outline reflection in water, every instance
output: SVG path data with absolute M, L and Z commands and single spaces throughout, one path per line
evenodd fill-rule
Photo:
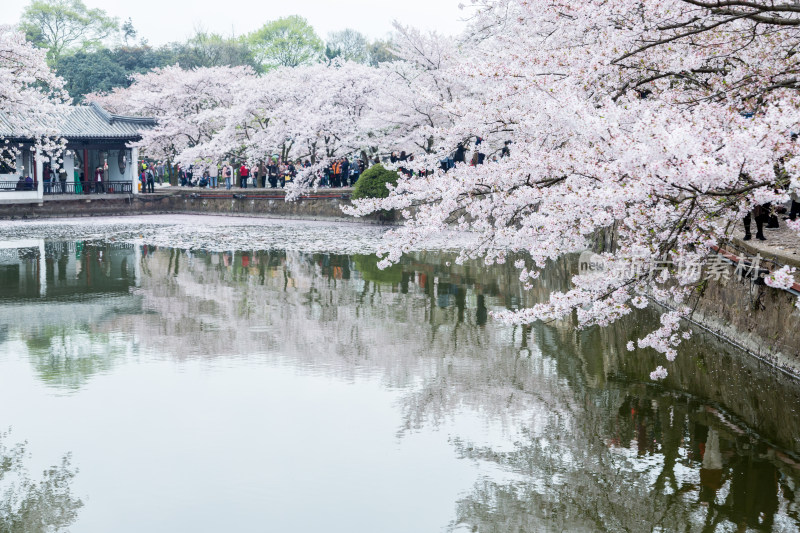
M 724 423 L 714 409 L 689 397 L 666 395 L 643 386 L 632 387 L 618 408 L 604 402 L 602 395 L 590 394 L 576 423 L 565 423 L 563 417 L 553 418 L 541 432 L 528 432 L 509 453 L 457 441 L 456 447 L 464 457 L 492 462 L 520 475 L 517 481 L 505 483 L 483 480 L 468 497 L 459 502 L 457 525 L 467 524 L 479 531 L 537 531 L 536 524 L 547 523 L 555 530 L 584 531 L 608 530 L 613 531 L 729 531 L 732 525 L 739 531 L 794 531 L 797 527 L 797 502 L 795 498 L 798 465 L 739 426 Z
M 77 471 L 70 465 L 69 455 L 63 457 L 60 463 L 45 470 L 41 480 L 35 481 L 31 478 L 25 464 L 27 453 L 25 444 L 9 445 L 9 433 L 0 433 L 0 533 L 49 533 L 63 531 L 74 522 L 83 503 L 71 493 L 71 483 Z
M 83 328 L 71 326 L 44 326 L 34 329 L 26 341 L 27 348 L 36 373 L 42 381 L 51 385 L 72 389 L 77 389 L 88 381 L 91 376 L 97 373 L 105 373 L 112 369 L 118 360 L 135 352 L 136 346 L 130 336 L 119 332 L 93 332 L 89 324 L 84 324 Z
M 110 370 L 119 356 L 132 354 L 137 348 L 128 334 L 108 329 L 107 324 L 117 313 L 136 312 L 140 307 L 130 295 L 130 289 L 135 286 L 137 252 L 132 245 L 84 242 L 52 242 L 38 241 L 34 243 L 12 241 L 0 246 L 0 304 L 0 320 L 5 324 L 24 324 L 24 340 L 37 373 L 43 381 L 58 386 L 77 389 L 93 374 Z
M 384 388 L 400 391 L 397 437 L 401 440 L 427 428 L 448 427 L 450 443 L 459 457 L 493 468 L 456 502 L 450 531 L 483 531 L 790 531 L 798 529 L 799 390 L 795 382 L 716 341 L 696 334 L 661 385 L 652 385 L 647 376 L 660 360 L 647 353 L 627 354 L 624 343 L 655 318 L 645 312 L 609 328 L 577 331 L 569 321 L 522 327 L 500 325 L 489 319 L 489 311 L 528 305 L 564 283 L 570 264 L 555 264 L 532 293 L 522 289 L 512 268 L 450 265 L 454 258 L 444 253 L 416 253 L 390 269 L 380 271 L 373 256 L 302 253 L 277 250 L 215 253 L 97 243 L 47 243 L 5 258 L 0 290 L 12 304 L 0 308 L 5 327 L 0 338 L 24 340 L 36 376 L 50 387 L 78 391 L 99 374 L 125 369 L 124 362 L 152 354 L 177 360 L 238 358 L 270 361 L 313 375 L 322 374 L 349 381 L 362 377 L 379 380 Z M 501 437 L 488 430 L 478 438 L 459 428 L 465 414 L 477 415 L 488 425 L 501 428 Z

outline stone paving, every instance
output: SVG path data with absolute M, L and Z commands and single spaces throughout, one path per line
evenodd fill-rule
M 777 264 L 789 265 L 800 267 L 800 235 L 790 230 L 786 225 L 781 216 L 779 220 L 780 227 L 775 229 L 764 228 L 764 234 L 766 241 L 755 240 L 755 223 L 752 224 L 753 238 L 747 241 L 743 240 L 744 235 L 743 224 L 734 232 L 734 245 L 743 249 L 752 255 L 759 254 L 765 259 L 774 260 Z

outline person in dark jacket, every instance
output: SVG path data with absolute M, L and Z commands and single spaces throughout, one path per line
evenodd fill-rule
M 271 158 L 267 167 L 268 174 L 269 178 L 269 181 L 271 188 L 277 188 L 279 168 L 275 160 Z
M 105 192 L 105 189 L 103 168 L 98 166 L 96 169 L 94 179 L 95 191 L 96 193 Z
M 352 168 L 350 179 L 350 186 L 353 187 L 358 180 L 360 176 L 362 164 L 360 159 L 356 159 L 353 163 Z
M 322 179 L 320 185 L 322 187 L 330 187 L 331 171 L 331 167 L 330 165 L 326 165 L 322 173 Z
M 454 163 L 466 163 L 466 148 L 463 143 L 459 143 L 454 153 L 453 158 Z
M 341 176 L 342 186 L 347 187 L 349 183 L 350 163 L 348 158 L 343 158 L 341 165 Z
M 268 171 L 267 166 L 262 160 L 258 167 L 258 175 L 261 180 L 261 187 L 266 188 L 266 184 L 268 175 Z
M 145 189 L 147 193 L 154 193 L 154 184 L 155 178 L 152 167 L 149 166 L 145 172 L 146 184 Z

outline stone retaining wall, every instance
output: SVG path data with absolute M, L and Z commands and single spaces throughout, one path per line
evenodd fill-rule
M 800 311 L 796 306 L 798 299 L 797 295 L 733 276 L 715 281 L 709 281 L 697 300 L 692 319 L 705 328 L 796 376 L 800 376 Z
M 156 214 L 216 214 L 230 216 L 252 216 L 312 220 L 355 221 L 377 224 L 389 224 L 394 222 L 394 217 L 379 215 L 357 219 L 344 215 L 340 208 L 345 205 L 350 205 L 349 194 L 342 192 L 325 193 L 303 198 L 293 202 L 286 202 L 282 191 L 250 193 L 244 192 L 187 192 L 181 191 L 164 194 L 106 197 L 59 198 L 46 201 L 42 204 L 34 203 L 12 203 L 0 204 L 0 219 L 36 219 L 70 217 L 113 216 Z

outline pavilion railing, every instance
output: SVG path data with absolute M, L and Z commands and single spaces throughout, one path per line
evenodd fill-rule
M 28 191 L 28 192 L 37 190 L 37 182 L 26 183 L 15 180 L 13 181 L 0 181 L 0 192 L 17 191 Z
M 117 181 L 95 182 L 83 181 L 81 182 L 56 180 L 43 182 L 43 189 L 44 195 L 77 195 L 100 194 L 132 194 L 133 190 L 133 186 L 131 181 Z M 36 191 L 38 186 L 37 182 L 28 183 L 15 181 L 0 181 L 0 192 L 25 191 Z
M 49 184 L 45 183 L 44 192 L 45 195 L 78 195 L 101 194 L 131 194 L 133 189 L 131 181 L 117 181 L 95 182 L 84 181 L 80 182 L 70 181 L 64 182 L 56 181 Z

